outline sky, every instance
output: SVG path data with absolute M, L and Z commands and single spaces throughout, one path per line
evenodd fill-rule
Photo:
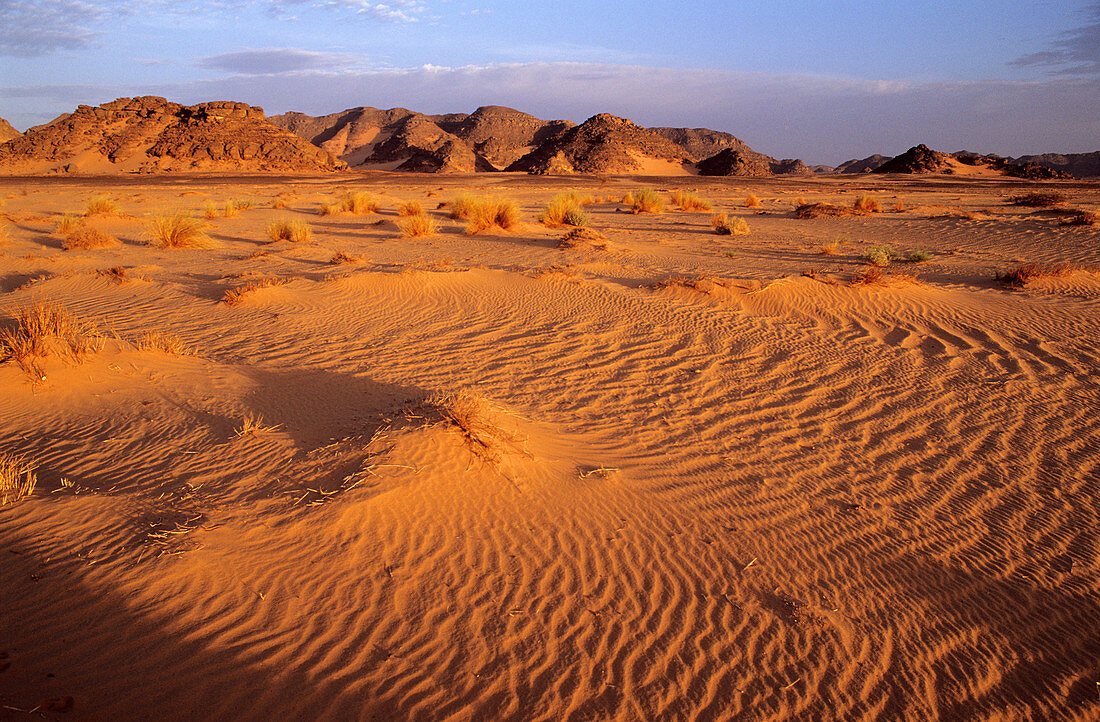
M 427 113 L 470 112 L 483 105 L 507 105 L 546 119 L 583 120 L 601 111 L 623 116 L 645 126 L 705 127 L 733 133 L 761 153 L 831 165 L 876 153 L 895 155 L 920 142 L 942 151 L 967 150 L 1004 155 L 1100 151 L 1100 0 L 958 0 L 948 3 L 919 0 L 691 0 L 650 3 L 616 0 L 225 0 L 221 2 L 185 0 L 0 0 L 0 115 L 22 130 L 75 108 L 129 96 L 158 95 L 186 104 L 212 100 L 236 100 L 262 106 L 269 115 L 292 110 L 318 115 L 360 106 L 403 107 Z

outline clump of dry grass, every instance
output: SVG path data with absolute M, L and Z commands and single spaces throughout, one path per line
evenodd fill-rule
M 37 481 L 35 472 L 37 468 L 36 464 L 30 462 L 23 456 L 4 453 L 0 455 L 0 506 L 9 505 L 29 496 L 33 493 Z
M 163 248 L 210 248 L 216 245 L 205 233 L 205 224 L 198 220 L 193 218 L 184 210 L 155 215 L 150 221 L 152 240 L 153 244 Z
M 213 201 L 208 201 L 204 205 L 203 212 L 204 217 L 208 220 L 212 220 L 218 217 L 219 208 Z
M 427 400 L 428 405 L 436 410 L 443 420 L 460 431 L 471 449 L 478 456 L 489 461 L 499 461 L 502 443 L 516 441 L 515 437 L 506 432 L 493 422 L 491 416 L 493 408 L 489 400 L 482 394 L 467 387 L 448 393 L 437 393 Z
M 271 205 L 272 208 L 278 210 L 286 209 L 289 207 L 286 199 L 277 197 L 272 200 Z
M 1003 274 L 999 273 L 994 276 L 996 280 L 1012 287 L 1020 288 L 1024 287 L 1030 282 L 1040 278 L 1059 277 L 1064 276 L 1077 269 L 1077 267 L 1067 264 L 1025 263 Z
M 479 199 L 472 213 L 465 231 L 466 235 L 473 235 L 496 228 L 503 230 L 510 230 L 519 225 L 519 210 L 515 201 L 508 199 Z
M 888 246 L 871 246 L 864 255 L 864 259 L 873 266 L 884 267 L 890 263 L 894 256 L 892 248 Z
M 312 231 L 305 221 L 280 218 L 272 221 L 269 225 L 267 231 L 268 237 L 272 242 L 287 241 L 297 243 L 310 242 L 312 238 Z
M 655 191 L 651 189 L 640 189 L 628 194 L 632 197 L 631 208 L 631 212 L 635 214 L 660 214 L 664 212 L 665 208 L 665 203 L 663 198 Z
M 235 437 L 239 438 L 244 436 L 275 431 L 279 429 L 281 425 L 269 425 L 265 424 L 261 415 L 248 413 L 243 417 L 241 426 L 236 429 L 234 433 Z
M 798 206 L 795 210 L 796 219 L 811 219 L 821 217 L 837 217 L 850 216 L 855 214 L 854 209 L 825 202 L 817 202 Z
M 623 195 L 619 202 L 625 205 L 633 205 L 634 201 L 634 197 L 633 192 L 628 192 Z
M 129 277 L 127 269 L 121 266 L 117 266 L 111 268 L 101 269 L 96 272 L 96 275 L 104 277 L 115 283 L 120 285 L 128 281 Z
M 575 191 L 558 195 L 549 203 L 539 216 L 538 221 L 548 227 L 555 228 L 565 225 L 580 227 L 586 226 L 589 221 L 589 216 L 582 208 L 577 199 Z
M 687 276 L 679 274 L 675 274 L 667 278 L 650 284 L 650 288 L 658 290 L 668 288 L 681 288 L 693 290 L 706 295 L 712 294 L 719 288 L 726 288 L 728 284 L 724 279 L 709 277 L 701 274 L 696 276 Z
M 836 255 L 839 251 L 840 245 L 839 241 L 836 240 L 823 243 L 819 246 L 819 253 L 826 255 Z
M 911 263 L 917 263 L 926 262 L 932 260 L 933 256 L 930 252 L 919 249 L 908 252 L 906 260 Z
M 859 213 L 876 213 L 880 211 L 880 205 L 878 199 L 873 196 L 864 194 L 857 197 L 853 203 L 853 210 Z
M 1093 212 L 1082 210 L 1073 210 L 1068 216 L 1061 221 L 1061 225 L 1068 226 L 1092 226 L 1096 224 L 1097 220 L 1097 215 Z
M 286 279 L 274 278 L 265 278 L 263 279 L 253 280 L 238 286 L 226 290 L 223 295 L 222 302 L 229 306 L 236 306 L 241 304 L 250 293 L 261 289 L 283 285 L 287 282 Z
M 610 250 L 610 245 L 608 239 L 601 233 L 595 230 L 587 228 L 574 228 L 562 236 L 558 244 L 559 249 L 593 248 L 599 250 Z
M 97 351 L 102 347 L 103 337 L 96 324 L 76 317 L 57 304 L 40 302 L 16 311 L 13 327 L 0 331 L 0 362 L 14 361 L 35 380 L 45 379 L 39 360 L 52 355 L 57 355 L 79 361 L 86 355 Z
M 760 199 L 755 194 L 751 193 L 746 196 L 744 203 L 744 207 L 751 208 L 758 207 L 760 204 Z
M 402 217 L 420 216 L 424 214 L 424 210 L 420 202 L 415 200 L 411 200 L 401 203 L 398 207 L 398 215 Z
M 695 193 L 677 190 L 671 194 L 670 198 L 673 205 L 677 206 L 681 211 L 690 212 L 710 212 L 712 208 L 711 203 Z
M 378 212 L 379 206 L 378 202 L 371 194 L 361 191 L 351 191 L 343 194 L 336 203 L 323 206 L 322 215 L 338 212 L 350 213 L 356 215 L 366 215 Z
M 135 347 L 140 350 L 154 350 L 173 355 L 182 355 L 187 353 L 187 349 L 180 337 L 174 334 L 168 334 L 154 331 L 152 332 L 144 332 L 135 342 Z
M 84 216 L 102 215 L 119 215 L 121 210 L 117 203 L 109 197 L 105 196 L 98 196 L 88 200 L 85 205 Z
M 413 215 L 400 225 L 401 230 L 404 237 L 430 237 L 435 235 L 438 231 L 438 225 L 436 221 L 427 215 Z
M 65 213 L 55 222 L 54 233 L 61 235 L 67 235 L 72 232 L 84 223 L 83 219 L 75 214 Z
M 457 220 L 469 220 L 480 202 L 477 197 L 467 194 L 460 194 L 449 204 L 450 212 L 450 218 Z M 446 207 L 442 202 L 439 207 Z
M 5 245 L 10 242 L 11 238 L 10 230 L 6 224 L 0 223 L 0 245 Z
M 732 218 L 726 213 L 716 214 L 711 217 L 711 225 L 717 235 L 748 235 L 750 231 L 748 224 L 743 218 L 736 217 Z
M 1061 193 L 1052 191 L 1050 192 L 1034 192 L 1011 197 L 1008 202 L 1012 205 L 1028 207 L 1051 207 L 1067 201 L 1067 197 Z
M 350 255 L 339 249 L 332 257 L 329 262 L 331 265 L 353 264 L 361 262 L 363 260 L 363 256 L 356 256 Z
M 79 225 L 69 232 L 62 243 L 63 250 L 91 250 L 113 248 L 120 245 L 117 238 L 101 230 L 91 226 Z

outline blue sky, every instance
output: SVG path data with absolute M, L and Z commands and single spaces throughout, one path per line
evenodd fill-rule
M 756 149 L 780 157 L 800 157 L 811 163 L 833 163 L 877 152 L 895 154 L 920 141 L 946 151 L 965 149 L 1006 154 L 1100 151 L 1100 1 L 960 0 L 954 3 L 763 0 L 646 3 L 606 0 L 541 2 L 536 0 L 228 0 L 219 3 L 172 0 L 0 0 L 0 114 L 21 129 L 45 121 L 82 103 L 95 104 L 123 96 L 155 93 L 185 103 L 227 98 L 262 105 L 270 114 L 294 109 L 319 115 L 361 105 L 400 106 L 431 113 L 469 111 L 486 104 L 509 105 L 542 117 L 581 120 L 600 111 L 626 116 L 641 124 L 709 127 L 734 133 Z

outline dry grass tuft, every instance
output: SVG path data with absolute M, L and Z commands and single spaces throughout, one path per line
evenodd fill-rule
M 127 269 L 121 266 L 117 266 L 111 268 L 101 269 L 96 272 L 96 275 L 104 277 L 113 282 L 120 285 L 128 281 L 129 278 Z
M 273 278 L 266 278 L 264 279 L 254 280 L 233 288 L 227 289 L 223 295 L 222 302 L 229 306 L 236 306 L 241 304 L 249 294 L 260 289 L 279 286 L 287 283 L 287 279 Z
M 876 213 L 880 211 L 880 204 L 876 197 L 868 195 L 860 195 L 853 201 L 853 210 L 859 213 Z
M 508 199 L 479 199 L 472 213 L 465 231 L 466 235 L 473 235 L 496 228 L 503 230 L 511 230 L 519 225 L 519 210 L 515 201 Z
M 1003 274 L 997 273 L 994 279 L 1015 288 L 1023 288 L 1031 281 L 1042 278 L 1062 277 L 1077 269 L 1075 265 L 1063 264 L 1025 263 Z
M 798 206 L 795 210 L 795 214 L 798 219 L 811 219 L 821 217 L 837 217 L 850 216 L 855 214 L 854 209 L 825 202 L 819 202 Z
M 241 426 L 235 430 L 235 437 L 239 438 L 244 436 L 270 432 L 278 430 L 281 425 L 268 425 L 264 423 L 261 415 L 248 413 L 243 417 Z
M 595 230 L 587 228 L 575 228 L 562 236 L 558 244 L 559 249 L 569 249 L 592 248 L 599 250 L 610 250 L 610 245 L 608 239 L 601 233 Z
M 212 220 L 218 217 L 219 208 L 213 201 L 208 201 L 204 204 L 203 211 L 203 215 L 205 219 Z
M 0 246 L 5 245 L 9 243 L 11 239 L 10 231 L 7 224 L 0 224 Z
M 287 209 L 289 206 L 287 200 L 282 198 L 276 198 L 272 199 L 271 206 L 272 208 L 278 210 Z
M 911 263 L 918 263 L 931 261 L 933 259 L 933 255 L 927 251 L 918 249 L 909 252 L 906 257 L 906 260 Z
M 744 199 L 744 207 L 751 208 L 760 207 L 760 199 L 755 194 L 751 193 Z
M 379 205 L 372 195 L 368 193 L 360 191 L 346 192 L 339 200 L 339 206 L 342 211 L 356 215 L 366 215 L 378 212 Z
M 835 240 L 823 243 L 819 247 L 819 253 L 826 255 L 835 255 L 839 252 L 840 242 Z
M 589 217 L 577 199 L 576 191 L 558 195 L 550 202 L 538 218 L 539 222 L 548 227 L 555 228 L 565 225 L 580 227 L 588 225 Z
M 681 211 L 690 212 L 710 212 L 712 207 L 710 202 L 694 193 L 681 191 L 677 190 L 670 195 L 672 204 L 678 207 Z
M 117 238 L 95 227 L 80 225 L 69 232 L 62 244 L 63 250 L 92 250 L 118 247 L 120 244 Z
M 103 215 L 121 215 L 121 209 L 115 201 L 106 196 L 98 196 L 90 199 L 86 202 L 84 216 Z
M 423 207 L 420 202 L 415 200 L 411 200 L 401 203 L 398 207 L 398 215 L 402 217 L 420 216 L 425 214 Z
M 920 283 L 916 273 L 900 272 L 885 273 L 880 266 L 870 266 L 860 272 L 855 273 L 851 279 L 851 285 L 858 286 L 886 285 L 890 283 Z
M 434 219 L 426 215 L 413 215 L 400 225 L 403 237 L 430 237 L 436 235 L 438 231 L 438 224 Z
M 97 351 L 102 347 L 103 337 L 95 323 L 77 318 L 57 304 L 40 302 L 16 311 L 13 327 L 0 331 L 0 363 L 13 360 L 28 374 L 38 381 L 45 378 L 39 360 L 54 354 L 78 362 L 86 355 Z
M 449 204 L 450 210 L 450 218 L 457 220 L 469 220 L 480 202 L 478 198 L 468 194 L 460 194 Z M 448 207 L 442 203 L 440 205 L 441 208 Z
M 628 192 L 623 195 L 619 202 L 625 205 L 633 205 L 634 201 L 634 197 L 633 192 Z
M 1014 196 L 1009 199 L 1009 204 L 1018 206 L 1042 208 L 1055 206 L 1066 201 L 1067 197 L 1063 193 L 1053 192 L 1035 192 Z
M 83 219 L 75 214 L 65 213 L 55 222 L 54 233 L 61 235 L 67 235 L 71 233 L 84 223 Z
M 864 259 L 873 266 L 880 267 L 884 267 L 888 265 L 894 257 L 894 253 L 891 247 L 887 246 L 871 246 L 864 255 Z
M 491 415 L 494 410 L 490 402 L 483 394 L 468 388 L 463 388 L 450 393 L 438 393 L 427 399 L 427 404 L 438 412 L 442 419 L 460 431 L 474 454 L 488 461 L 500 461 L 501 448 L 504 443 L 515 443 L 517 439 L 502 429 L 492 421 Z
M 269 239 L 273 242 L 286 241 L 297 243 L 310 242 L 312 238 L 311 228 L 305 221 L 281 218 L 273 221 L 269 224 L 267 231 Z
M 1093 212 L 1082 210 L 1075 210 L 1060 222 L 1062 226 L 1092 226 L 1096 224 L 1097 220 L 1097 215 Z
M 748 235 L 750 231 L 748 224 L 743 218 L 732 218 L 726 213 L 713 215 L 711 218 L 711 225 L 717 235 Z
M 178 335 L 159 332 L 144 332 L 137 340 L 134 345 L 138 350 L 154 350 L 173 355 L 182 355 L 187 353 L 187 348 Z
M 198 220 L 193 218 L 185 211 L 176 212 L 160 214 L 153 217 L 150 222 L 152 239 L 153 244 L 163 248 L 212 248 L 217 244 L 205 234 L 205 224 Z
M 333 265 L 352 264 L 360 263 L 363 259 L 363 256 L 353 256 L 348 254 L 343 251 L 337 251 L 328 262 Z
M 665 208 L 665 204 L 663 198 L 655 191 L 651 189 L 640 189 L 628 194 L 632 197 L 631 212 L 637 214 L 645 213 L 648 214 L 660 214 L 664 212 Z
M 707 295 L 713 294 L 718 288 L 725 288 L 729 285 L 725 279 L 709 277 L 701 274 L 694 277 L 676 274 L 665 279 L 652 283 L 649 287 L 656 290 L 668 288 L 680 288 L 689 289 Z
M 25 457 L 9 454 L 0 454 L 0 506 L 11 504 L 29 496 L 33 493 L 37 481 L 35 473 L 37 467 L 34 463 L 27 461 Z

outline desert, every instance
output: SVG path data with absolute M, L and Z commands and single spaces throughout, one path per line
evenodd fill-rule
M 504 0 L 249 0 L 243 2 L 6 0 L 0 12 L 0 720 L 219 720 L 523 722 L 991 722 L 1100 720 L 1100 2 L 929 3 L 515 3 Z

